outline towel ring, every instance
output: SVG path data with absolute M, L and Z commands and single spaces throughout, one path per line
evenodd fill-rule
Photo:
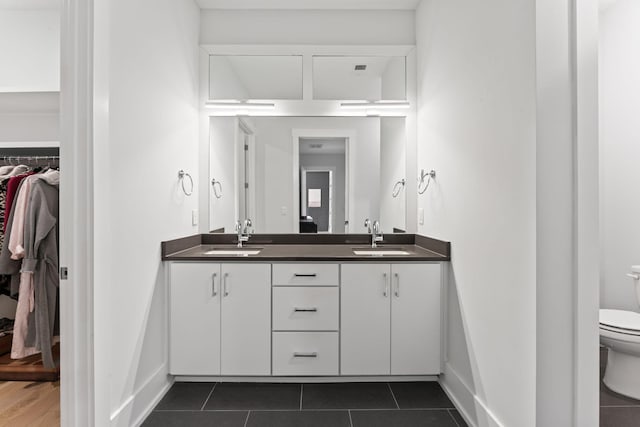
M 406 183 L 406 181 L 407 180 L 403 179 L 399 181 L 395 183 L 395 184 L 392 191 L 392 197 L 395 198 L 399 195 L 400 192 L 404 187 Z
M 216 198 L 219 199 L 222 197 L 222 183 L 214 178 L 211 181 L 213 192 Z M 219 190 L 216 188 L 216 184 L 218 186 Z
M 190 174 L 185 172 L 184 170 L 179 170 L 178 175 L 179 179 L 181 182 L 181 186 L 183 191 L 186 196 L 189 196 L 193 194 L 194 187 L 194 183 L 192 178 Z M 185 188 L 185 177 L 188 177 L 190 181 L 190 189 L 188 192 Z
M 431 181 L 433 178 L 435 181 L 436 174 L 435 170 L 431 170 L 431 171 L 427 173 L 426 173 L 423 168 L 421 171 L 420 178 L 418 178 L 419 183 L 418 186 L 418 194 L 423 194 L 427 189 L 428 188 Z M 425 178 L 428 177 L 428 179 L 425 186 L 421 190 L 421 186 L 425 183 Z

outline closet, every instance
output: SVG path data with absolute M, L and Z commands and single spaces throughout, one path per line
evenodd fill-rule
M 59 377 L 59 276 L 58 272 L 59 234 L 58 218 L 59 206 L 59 149 L 55 147 L 40 148 L 0 148 L 0 381 L 56 381 Z

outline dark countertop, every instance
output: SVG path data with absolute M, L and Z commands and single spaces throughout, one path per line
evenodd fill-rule
M 213 249 L 236 249 L 237 236 L 229 234 L 203 234 L 165 242 L 162 242 L 162 259 L 166 261 L 247 261 L 268 262 L 291 261 L 335 262 L 344 261 L 381 261 L 385 262 L 408 261 L 429 261 L 433 262 L 450 261 L 450 243 L 418 235 L 409 234 L 385 235 L 383 243 L 378 245 L 377 250 L 394 249 L 406 251 L 410 255 L 354 255 L 353 248 L 371 250 L 370 235 L 298 235 L 294 234 L 280 235 L 255 235 L 250 237 L 249 242 L 242 245 L 244 249 L 263 248 L 258 255 L 212 255 L 204 253 Z

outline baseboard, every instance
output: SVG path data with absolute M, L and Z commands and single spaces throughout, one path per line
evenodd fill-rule
M 159 368 L 118 408 L 111 413 L 111 426 L 119 427 L 140 426 L 159 402 L 169 390 L 173 383 L 173 379 L 168 374 L 168 366 L 164 364 Z M 136 409 L 142 406 L 142 410 Z
M 183 382 L 245 382 L 268 383 L 332 383 L 357 382 L 384 382 L 437 381 L 439 377 L 435 376 L 426 375 L 424 376 L 320 376 L 306 377 L 300 376 L 296 377 L 290 376 L 198 376 L 176 376 L 174 381 Z
M 450 364 L 445 364 L 444 374 L 440 376 L 440 385 L 457 408 L 463 418 L 470 427 L 504 427 L 483 400 L 478 396 L 475 393 Z

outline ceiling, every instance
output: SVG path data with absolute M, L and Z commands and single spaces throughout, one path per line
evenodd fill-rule
M 0 9 L 60 9 L 62 0 L 0 0 Z
M 415 10 L 420 2 L 420 0 L 195 0 L 202 9 L 240 9 L 305 10 L 334 9 L 351 10 Z
M 345 138 L 300 138 L 299 143 L 299 154 L 345 154 Z

